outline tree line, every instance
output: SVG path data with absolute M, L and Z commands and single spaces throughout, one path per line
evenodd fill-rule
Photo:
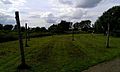
M 76 22 L 74 25 L 72 22 L 68 22 L 64 20 L 60 20 L 62 21 L 60 23 L 51 25 L 47 30 L 45 27 L 36 27 L 32 28 L 28 27 L 28 31 L 29 30 L 32 32 L 45 32 L 58 33 L 68 33 L 66 32 L 71 31 L 73 25 L 73 28 L 75 31 L 79 30 L 83 31 L 87 31 L 85 32 L 90 31 L 88 30 L 92 28 L 91 25 L 91 21 L 89 20 L 85 20 L 80 22 Z M 17 30 L 17 25 L 13 26 L 14 25 L 4 25 L 4 27 L 1 23 L 0 26 L 0 30 L 4 30 L 15 31 Z M 23 25 L 21 28 L 22 33 L 23 32 L 25 31 L 25 27 Z

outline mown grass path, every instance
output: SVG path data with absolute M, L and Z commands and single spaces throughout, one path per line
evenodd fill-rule
M 25 72 L 80 72 L 92 66 L 102 62 L 110 60 L 117 57 L 120 57 L 120 48 L 119 44 L 120 42 L 120 38 L 118 38 L 110 37 L 110 44 L 111 48 L 105 48 L 106 37 L 102 35 L 98 34 L 93 35 L 89 34 L 76 34 L 75 37 L 75 41 L 72 41 L 72 36 L 70 35 L 58 35 L 46 37 L 40 38 L 34 38 L 29 41 L 28 44 L 30 47 L 25 48 L 26 63 L 31 66 L 31 69 L 29 70 L 25 70 Z M 11 41 L 13 42 L 0 43 L 0 72 L 15 72 L 17 71 L 17 67 L 20 63 L 20 55 L 18 45 L 18 41 Z M 23 72 L 23 71 L 24 70 L 20 71 Z

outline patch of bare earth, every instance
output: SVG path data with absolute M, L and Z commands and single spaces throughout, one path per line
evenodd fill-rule
M 120 72 L 120 58 L 116 59 L 115 59 L 111 61 L 102 63 L 95 66 L 91 67 L 87 70 L 81 71 L 84 72 Z

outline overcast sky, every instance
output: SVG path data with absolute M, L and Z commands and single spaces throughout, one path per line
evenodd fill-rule
M 94 23 L 98 17 L 102 15 L 103 12 L 114 6 L 119 5 L 120 5 L 120 0 L 0 0 L 0 23 L 3 24 L 15 24 L 15 18 L 14 20 L 15 15 L 15 11 L 20 11 L 20 17 L 21 23 L 23 26 L 26 22 L 30 25 L 28 26 L 34 27 L 38 26 L 43 27 L 43 26 L 48 27 L 52 24 L 55 24 L 63 20 L 74 22 L 81 22 L 79 21 L 88 19 L 92 21 L 92 23 Z

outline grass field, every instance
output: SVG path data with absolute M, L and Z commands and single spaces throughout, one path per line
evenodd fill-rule
M 30 66 L 31 66 L 31 69 L 29 70 L 24 71 L 26 72 L 79 72 L 89 67 L 97 64 L 104 61 L 110 60 L 116 57 L 120 57 L 120 38 L 118 38 L 110 37 L 110 48 L 105 48 L 106 38 L 105 36 L 98 34 L 93 35 L 89 34 L 76 34 L 75 37 L 75 41 L 72 41 L 71 36 L 72 35 L 60 35 L 38 38 L 32 38 L 31 41 L 28 42 L 29 47 L 25 48 L 26 63 Z M 10 42 L 0 43 L 0 72 L 15 72 L 17 71 L 17 67 L 20 63 L 20 54 L 19 50 L 18 41 L 12 41 Z M 21 72 L 23 72 L 22 70 Z

